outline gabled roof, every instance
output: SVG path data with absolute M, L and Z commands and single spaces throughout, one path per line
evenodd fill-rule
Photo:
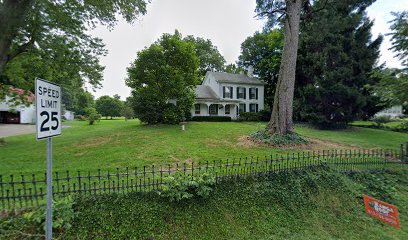
M 195 93 L 196 91 L 196 99 L 218 99 L 218 97 L 216 93 L 210 87 L 206 85 L 197 85 L 196 88 Z
M 209 72 L 211 71 L 207 72 L 206 77 L 211 76 L 218 82 L 221 83 L 233 83 L 246 84 L 261 85 L 265 85 L 265 83 L 254 77 L 249 77 L 248 75 L 244 74 L 236 74 L 221 72 Z

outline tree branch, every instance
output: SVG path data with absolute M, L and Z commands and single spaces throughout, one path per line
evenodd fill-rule
M 255 17 L 262 17 L 266 15 L 269 16 L 273 15 L 277 13 L 281 13 L 281 15 L 283 15 L 287 14 L 286 8 L 281 8 L 279 9 L 275 9 L 273 10 L 260 12 L 259 14 L 255 15 Z
M 328 0 L 326 0 L 320 8 L 314 9 L 312 7 L 309 0 L 305 2 L 303 7 L 304 11 L 306 14 L 305 16 L 301 16 L 301 20 L 307 20 L 312 18 L 314 13 L 316 13 L 325 9 L 326 9 L 327 3 L 328 5 Z

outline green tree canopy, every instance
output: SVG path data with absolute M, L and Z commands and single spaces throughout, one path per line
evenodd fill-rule
M 403 105 L 406 107 L 408 104 L 408 74 L 398 69 L 375 69 L 372 74 L 372 77 L 377 79 L 378 84 L 374 85 L 372 89 L 374 93 L 380 97 L 385 106 L 399 105 Z
M 253 66 L 254 68 L 254 74 L 256 75 L 267 84 L 265 90 L 265 104 L 271 108 L 272 108 L 275 89 L 276 88 L 283 47 L 283 40 L 284 36 L 282 31 L 278 29 L 277 29 L 264 33 L 257 32 L 252 36 L 247 38 L 241 45 L 241 54 L 238 61 L 238 66 L 243 68 Z
M 212 44 L 211 40 L 193 36 L 188 34 L 183 40 L 187 42 L 193 43 L 195 47 L 196 54 L 200 61 L 199 69 L 201 77 L 204 77 L 207 71 L 224 71 L 225 60 L 223 56 L 219 52 L 216 46 Z
M 377 106 L 379 98 L 372 95 L 366 85 L 375 85 L 377 80 L 370 76 L 379 56 L 379 48 L 382 41 L 382 35 L 372 40 L 371 29 L 374 23 L 366 17 L 366 9 L 374 0 L 354 0 L 340 1 L 330 0 L 326 8 L 317 14 L 306 24 L 302 28 L 301 33 L 297 73 L 297 90 L 295 106 L 298 119 L 308 121 L 326 127 L 333 127 L 343 125 L 358 118 L 372 115 L 379 110 Z M 319 0 L 314 3 L 317 7 L 326 1 Z
M 102 96 L 95 101 L 96 109 L 96 111 L 107 118 L 108 116 L 113 117 L 117 117 L 121 116 L 123 109 L 123 103 L 120 99 L 113 97 L 112 97 L 105 95 L 106 96 Z
M 224 71 L 228 73 L 239 74 L 241 72 L 245 72 L 245 69 L 237 66 L 236 64 L 232 63 L 227 65 L 226 64 Z
M 72 91 L 78 90 L 87 82 L 93 87 L 99 87 L 102 79 L 102 72 L 104 68 L 100 65 L 99 57 L 105 55 L 106 51 L 101 40 L 90 35 L 88 30 L 93 29 L 98 23 L 112 29 L 121 15 L 127 22 L 133 22 L 139 15 L 146 13 L 146 0 L 117 0 L 95 1 L 60 0 L 5 0 L 0 2 L 0 87 L 1 91 L 0 98 L 4 97 L 6 85 L 10 85 L 27 90 L 34 90 L 34 77 L 39 77 L 55 82 Z
M 159 123 L 176 123 L 180 121 L 190 112 L 192 104 L 194 100 L 194 89 L 196 84 L 199 84 L 199 59 L 196 55 L 195 46 L 194 44 L 183 40 L 180 33 L 177 30 L 174 35 L 168 34 L 163 34 L 162 37 L 149 47 L 137 53 L 137 58 L 128 69 L 128 77 L 125 83 L 133 89 L 132 94 L 133 98 L 132 103 L 136 116 L 142 121 L 150 124 Z M 175 101 L 175 105 L 171 103 Z
M 74 111 L 77 115 L 81 115 L 85 116 L 87 113 L 86 114 L 86 109 L 95 107 L 95 102 L 94 97 L 91 93 L 86 91 L 81 88 L 79 91 L 75 92 L 75 96 L 71 98 L 76 102 L 73 104 L 71 104 L 71 107 L 66 106 L 67 109 L 70 110 Z M 66 92 L 65 90 L 63 96 L 67 93 Z
M 406 71 L 408 71 L 408 11 L 404 11 L 402 12 L 392 13 L 395 17 L 392 21 L 391 30 L 393 31 L 388 35 L 391 35 L 391 39 L 392 45 L 391 49 L 396 52 L 397 52 L 397 57 L 402 61 L 402 65 L 404 66 Z

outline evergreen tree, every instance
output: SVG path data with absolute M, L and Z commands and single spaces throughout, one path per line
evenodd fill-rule
M 372 95 L 366 85 L 375 85 L 377 79 L 369 77 L 379 57 L 379 48 L 382 41 L 382 35 L 371 41 L 371 29 L 374 23 L 366 17 L 366 8 L 372 4 L 375 0 L 348 0 L 340 1 L 330 0 L 326 7 L 312 18 L 309 23 L 302 25 L 297 72 L 297 87 L 295 105 L 296 118 L 314 123 L 323 127 L 333 127 L 344 126 L 355 119 L 372 115 L 377 111 L 376 104 L 379 98 Z M 325 0 L 319 0 L 314 3 L 316 8 L 323 4 Z

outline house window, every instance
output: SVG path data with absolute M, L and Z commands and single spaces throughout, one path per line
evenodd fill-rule
M 212 104 L 211 106 L 210 104 L 209 111 L 210 115 L 218 115 L 218 105 L 216 104 Z
M 201 111 L 200 107 L 200 104 L 195 104 L 195 114 L 200 114 L 200 109 Z
M 258 112 L 258 104 L 250 104 L 249 107 L 250 112 Z
M 239 104 L 239 113 L 244 112 L 246 112 L 246 104 Z
M 237 87 L 237 99 L 246 99 L 246 88 L 241 87 Z
M 233 87 L 225 87 L 224 85 L 223 90 L 223 98 L 231 98 L 232 100 L 233 96 Z
M 230 114 L 230 105 L 226 105 L 225 108 L 225 114 Z
M 258 99 L 258 88 L 249 88 L 249 99 Z

